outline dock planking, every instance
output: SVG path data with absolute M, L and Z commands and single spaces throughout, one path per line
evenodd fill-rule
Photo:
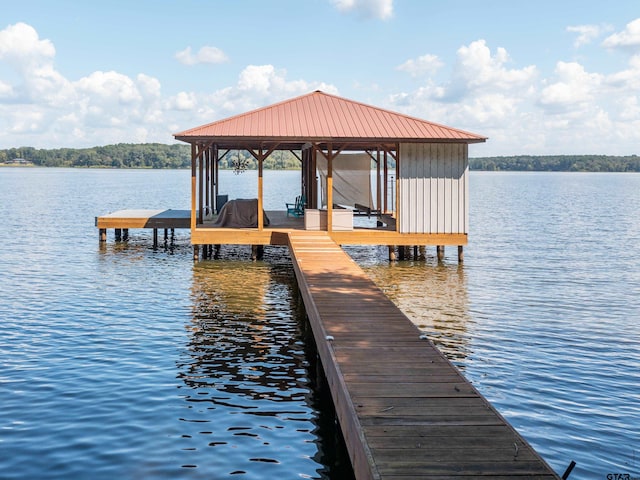
M 167 209 L 163 210 L 153 209 L 132 209 L 128 210 L 122 210 L 96 217 L 95 224 L 99 229 L 116 228 L 120 229 L 149 228 L 159 229 L 162 228 L 191 228 L 190 221 L 191 212 L 188 210 L 181 210 Z
M 356 478 L 394 480 L 456 478 L 500 478 L 555 479 L 559 478 L 537 453 L 479 393 L 396 306 L 384 294 L 346 253 L 324 232 L 301 232 L 289 232 L 289 245 L 299 286 L 348 450 Z
M 154 248 L 158 243 L 158 229 L 164 229 L 166 240 L 169 229 L 173 230 L 177 228 L 191 228 L 191 212 L 188 210 L 180 210 L 168 209 L 164 210 L 138 209 L 122 210 L 101 216 L 95 218 L 95 224 L 99 231 L 99 237 L 101 242 L 106 242 L 107 238 L 107 229 L 113 228 L 115 232 L 116 241 L 122 239 L 122 232 L 124 232 L 124 239 L 128 239 L 128 229 L 153 229 L 153 234 Z

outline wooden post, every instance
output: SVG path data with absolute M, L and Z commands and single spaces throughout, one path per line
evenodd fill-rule
M 263 202 L 263 153 L 261 148 L 259 152 L 258 163 L 258 185 L 257 218 L 257 222 L 258 230 L 262 231 L 264 227 Z
M 404 259 L 405 261 L 405 255 L 406 249 L 405 251 L 405 246 L 399 246 L 398 249 L 399 260 L 403 261 Z
M 425 259 L 426 255 L 426 247 L 424 246 L 420 246 L 419 249 L 420 258 L 423 259 Z
M 327 214 L 327 231 L 332 233 L 333 227 L 332 223 L 333 209 L 333 173 L 332 169 L 333 153 L 332 144 L 328 143 L 327 148 Z
M 193 259 L 194 261 L 198 261 L 199 259 L 199 245 L 195 244 L 193 246 Z
M 439 262 L 443 261 L 445 254 L 445 246 L 443 245 L 438 245 L 437 248 L 437 258 Z
M 99 228 L 99 241 L 102 242 L 106 242 L 107 238 L 107 231 L 105 228 L 101 228 L 100 230 Z
M 384 153 L 384 172 L 383 195 L 384 198 L 383 203 L 383 210 L 380 211 L 385 214 L 388 212 L 388 158 L 387 151 L 385 148 Z
M 154 249 L 157 248 L 158 244 L 158 230 L 159 229 L 155 228 L 153 230 L 153 245 Z
M 395 195 L 395 208 L 396 228 L 396 232 L 401 232 L 401 221 L 400 214 L 401 216 L 400 197 L 400 167 L 401 161 L 399 144 L 396 144 L 396 173 L 395 186 L 396 190 Z
M 213 167 L 213 174 L 214 178 L 213 185 L 212 197 L 216 202 L 216 212 L 220 211 L 219 210 L 219 206 L 217 204 L 217 197 L 219 194 L 219 154 L 217 145 L 214 146 Z
M 380 148 L 378 145 L 377 149 L 376 160 L 376 205 L 378 212 L 382 212 L 382 205 L 381 197 L 382 199 L 381 172 L 381 163 Z
M 127 241 L 129 237 L 129 230 L 130 229 L 126 228 L 124 230 L 123 228 L 123 233 L 122 237 L 123 241 Z
M 463 263 L 464 261 L 464 250 L 462 245 L 459 245 L 458 248 L 458 261 L 459 263 Z
M 196 166 L 197 150 L 195 144 L 191 144 L 191 184 L 191 212 L 190 223 L 192 234 L 196 227 Z
M 114 231 L 115 237 L 115 241 L 117 241 L 118 242 L 122 240 L 122 230 L 118 228 L 117 227 Z
M 198 164 L 198 174 L 199 178 L 198 195 L 199 206 L 198 215 L 199 223 L 202 224 L 204 219 L 204 171 L 204 153 L 202 150 L 205 147 L 201 146 L 201 150 L 199 153 Z
M 414 260 L 418 258 L 418 246 L 413 245 L 413 256 Z
M 393 262 L 397 260 L 395 249 L 395 246 L 391 245 L 388 246 L 389 257 L 389 261 Z
M 204 170 L 205 174 L 205 190 L 204 194 L 205 198 L 205 205 L 206 209 L 205 216 L 207 213 L 211 214 L 213 213 L 212 206 L 212 199 L 210 196 L 210 190 L 211 177 L 210 173 L 211 163 L 211 148 L 209 147 L 205 152 L 204 156 L 205 164 Z

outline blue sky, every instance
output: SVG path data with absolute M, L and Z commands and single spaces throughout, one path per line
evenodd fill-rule
M 45 148 L 94 146 L 114 143 L 173 142 L 172 133 L 319 89 L 333 94 L 489 136 L 488 143 L 471 147 L 471 156 L 534 154 L 640 154 L 640 8 L 636 0 L 594 1 L 455 0 L 444 2 L 425 0 L 174 0 L 113 0 L 108 2 L 24 0 L 3 5 L 0 21 L 0 148 L 27 146 Z

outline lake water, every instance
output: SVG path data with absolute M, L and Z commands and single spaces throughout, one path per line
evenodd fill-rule
M 115 244 L 110 230 L 108 243 L 100 247 L 93 217 L 123 208 L 188 208 L 190 191 L 188 171 L 158 171 L 1 168 L 0 181 L 0 478 L 284 478 L 348 478 L 349 473 L 322 383 L 317 381 L 312 346 L 305 340 L 304 317 L 286 248 L 268 248 L 262 262 L 250 262 L 247 247 L 223 248 L 223 259 L 193 264 L 188 232 L 178 230 L 173 241 L 154 250 L 150 232 L 132 231 L 129 242 Z M 453 248 L 440 265 L 431 246 L 425 258 L 388 264 L 386 248 L 348 247 L 349 252 L 402 310 L 418 325 L 561 475 L 572 459 L 578 463 L 570 479 L 604 479 L 614 472 L 640 476 L 640 174 L 498 173 L 471 172 L 471 232 L 462 267 Z M 265 208 L 280 209 L 298 193 L 298 172 L 265 172 Z M 222 172 L 231 198 L 256 196 L 255 171 L 238 175 Z

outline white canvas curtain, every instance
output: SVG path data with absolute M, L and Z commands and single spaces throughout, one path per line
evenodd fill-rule
M 374 204 L 371 189 L 371 158 L 369 154 L 363 153 L 356 154 L 340 154 L 333 159 L 332 165 L 333 187 L 333 203 L 353 208 L 356 203 L 374 210 Z M 327 204 L 327 179 L 328 161 L 322 153 L 318 151 L 317 162 L 317 169 L 321 182 L 321 203 L 324 208 Z

